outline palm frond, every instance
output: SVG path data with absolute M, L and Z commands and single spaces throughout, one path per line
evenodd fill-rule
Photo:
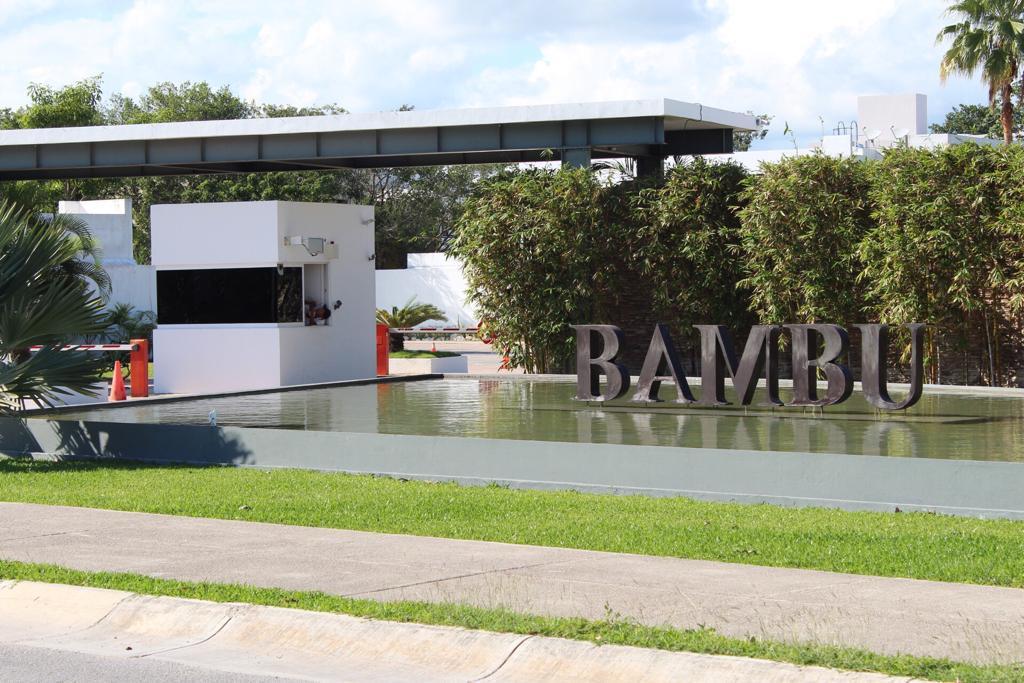
M 979 73 L 989 88 L 990 105 L 1010 86 L 1017 81 L 1024 59 L 1024 0 L 961 0 L 950 5 L 946 12 L 958 21 L 941 29 L 936 38 L 937 43 L 950 42 L 941 60 L 939 70 L 942 83 L 954 74 L 969 76 Z M 1004 129 L 1004 134 L 1009 138 L 1010 132 Z
M 101 332 L 106 328 L 102 300 L 93 294 L 81 277 L 89 268 L 68 268 L 66 264 L 76 261 L 83 247 L 91 248 L 91 236 L 79 226 L 60 220 L 40 220 L 31 211 L 8 202 L 0 202 L 0 413 L 16 410 L 25 399 L 49 404 L 70 393 L 91 393 L 106 360 L 102 357 L 60 350 L 61 346 Z M 42 346 L 33 353 L 32 346 Z
M 416 302 L 416 297 L 412 296 L 402 308 L 394 307 L 390 312 L 385 309 L 377 309 L 376 319 L 378 323 L 385 324 L 392 328 L 405 328 L 412 327 L 431 320 L 442 321 L 447 321 L 444 312 L 433 304 Z

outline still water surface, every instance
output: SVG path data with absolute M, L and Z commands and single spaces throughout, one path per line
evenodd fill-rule
M 216 410 L 217 425 L 288 429 L 470 437 L 757 450 L 844 453 L 942 458 L 1024 461 L 1024 398 L 927 393 L 915 407 L 902 413 L 878 412 L 857 393 L 844 404 L 823 409 L 742 407 L 717 408 L 681 408 L 668 403 L 637 406 L 624 399 L 604 405 L 573 402 L 574 384 L 566 381 L 465 378 L 330 388 L 121 407 L 100 411 L 83 410 L 60 415 L 59 419 L 178 424 L 208 424 L 210 410 Z M 662 397 L 674 396 L 672 385 L 662 385 Z

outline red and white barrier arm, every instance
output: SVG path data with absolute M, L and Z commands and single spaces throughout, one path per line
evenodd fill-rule
M 149 395 L 148 380 L 148 368 L 149 344 L 147 339 L 136 339 L 127 344 L 71 344 L 60 347 L 60 351 L 111 352 L 130 352 L 129 367 L 131 393 L 132 397 L 145 397 Z M 32 352 L 37 352 L 45 347 L 39 345 L 29 347 Z
M 474 335 L 478 333 L 479 328 L 466 328 L 462 329 L 456 328 L 389 328 L 389 333 L 412 334 L 447 335 Z
M 60 348 L 61 351 L 87 351 L 98 352 L 135 351 L 139 350 L 139 344 L 80 344 L 78 345 L 66 345 Z M 29 347 L 31 351 L 35 352 L 40 350 L 45 347 L 39 345 Z

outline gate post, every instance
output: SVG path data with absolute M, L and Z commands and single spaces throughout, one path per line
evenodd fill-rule
M 376 326 L 376 335 L 377 367 L 376 371 L 378 376 L 385 376 L 389 374 L 389 349 L 390 345 L 389 332 L 389 325 L 378 323 Z
M 148 339 L 131 339 L 130 344 L 134 347 L 130 354 L 130 391 L 132 397 L 147 397 L 149 388 L 148 367 L 149 362 Z

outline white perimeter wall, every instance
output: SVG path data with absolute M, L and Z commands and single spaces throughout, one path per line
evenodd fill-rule
M 467 287 L 461 262 L 447 257 L 441 253 L 409 254 L 407 269 L 381 270 L 376 271 L 376 307 L 388 310 L 395 306 L 403 307 L 413 295 L 420 302 L 434 304 L 446 313 L 450 325 L 472 326 L 479 321 L 475 309 L 466 301 Z
M 156 291 L 155 270 L 152 266 L 136 264 L 133 255 L 133 236 L 132 205 L 130 199 L 109 199 L 111 200 L 59 201 L 58 213 L 73 215 L 86 223 L 101 248 L 100 260 L 111 281 L 111 291 L 108 301 L 108 308 L 118 303 L 128 303 L 140 311 L 156 311 Z

